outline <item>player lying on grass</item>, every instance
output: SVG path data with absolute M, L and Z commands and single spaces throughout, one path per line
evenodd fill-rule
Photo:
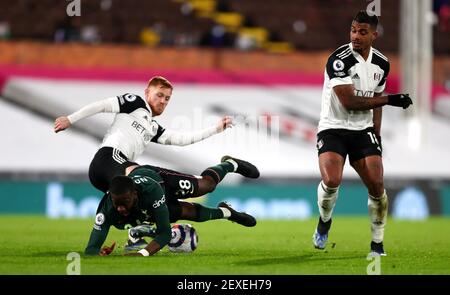
M 151 142 L 167 145 L 175 145 L 182 146 L 192 144 L 219 133 L 232 126 L 232 118 L 227 116 L 220 119 L 218 123 L 208 128 L 192 132 L 177 132 L 163 128 L 153 118 L 162 115 L 172 96 L 173 86 L 168 80 L 161 76 L 157 76 L 150 79 L 145 92 L 145 99 L 135 94 L 129 93 L 95 102 L 85 106 L 71 115 L 58 117 L 54 124 L 54 131 L 59 132 L 68 128 L 77 121 L 98 113 L 116 113 L 115 119 L 104 137 L 100 148 L 95 155 L 89 167 L 89 179 L 93 186 L 105 193 L 108 189 L 112 178 L 117 175 L 124 175 L 127 167 L 137 165 L 134 161 L 145 149 Z
M 195 176 L 148 165 L 142 166 L 131 166 L 126 169 L 127 176 L 116 176 L 112 179 L 109 192 L 104 195 L 98 207 L 94 227 L 84 254 L 105 256 L 113 251 L 115 243 L 110 247 L 101 248 L 107 236 L 110 226 L 114 226 L 119 229 L 126 229 L 147 223 L 155 223 L 156 231 L 153 240 L 143 249 L 138 252 L 126 254 L 136 256 L 147 256 L 152 255 L 168 244 L 171 238 L 171 223 L 181 219 L 199 222 L 217 219 L 226 219 L 251 228 L 257 224 L 255 218 L 248 214 L 236 211 L 224 202 L 219 203 L 217 208 L 210 208 L 194 203 L 178 200 L 188 198 L 197 197 L 213 191 L 219 182 L 224 178 L 227 173 L 234 172 L 250 178 L 258 178 L 260 174 L 257 168 L 251 163 L 224 155 L 220 164 L 206 169 L 200 177 Z

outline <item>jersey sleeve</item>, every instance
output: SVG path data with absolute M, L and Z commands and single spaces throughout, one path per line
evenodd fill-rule
M 384 66 L 383 71 L 384 69 L 384 73 L 382 78 L 378 85 L 375 89 L 376 94 L 377 93 L 381 93 L 385 90 L 387 77 L 389 73 L 390 69 L 390 63 L 387 61 Z
M 88 104 L 79 110 L 67 116 L 72 125 L 79 120 L 93 115 L 99 113 L 115 113 L 119 112 L 119 106 L 116 97 L 111 97 L 106 99 Z
M 160 185 L 155 185 L 149 190 L 145 190 L 145 194 L 149 197 L 148 200 L 147 208 L 152 214 L 155 220 L 156 226 L 156 235 L 153 240 L 159 244 L 161 249 L 165 246 L 170 242 L 171 236 L 171 228 L 169 216 L 169 211 L 168 207 L 166 203 L 166 198 L 163 190 Z
M 190 132 L 178 132 L 171 130 L 167 130 L 158 138 L 157 142 L 161 144 L 168 145 L 172 145 L 183 146 L 195 143 L 201 141 L 214 135 L 221 132 L 217 130 L 217 126 L 212 126 L 201 130 Z
M 94 226 L 91 232 L 87 247 L 86 246 L 85 253 L 87 255 L 98 255 L 104 242 L 105 242 L 107 236 L 110 228 L 110 224 L 106 216 L 107 216 L 104 212 L 100 212 L 96 214 Z
M 122 113 L 126 113 L 128 114 L 136 110 L 136 109 L 143 108 L 149 111 L 150 111 L 147 107 L 145 100 L 139 96 L 134 94 L 128 93 L 116 97 L 117 98 L 119 107 L 119 111 L 118 112 Z
M 330 80 L 331 87 L 340 85 L 353 84 L 352 80 L 350 76 L 349 71 L 351 66 L 348 60 L 350 58 L 340 59 L 334 54 L 329 57 L 326 66 L 326 72 Z

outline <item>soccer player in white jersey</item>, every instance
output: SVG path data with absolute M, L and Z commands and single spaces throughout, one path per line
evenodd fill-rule
M 79 120 L 95 114 L 103 112 L 116 113 L 114 120 L 103 140 L 101 147 L 97 152 L 92 161 L 89 168 L 89 179 L 96 188 L 106 193 L 114 176 L 125 175 L 125 168 L 138 164 L 133 162 L 144 150 L 150 142 L 168 145 L 188 145 L 202 140 L 223 131 L 232 125 L 232 117 L 225 116 L 215 125 L 200 131 L 188 133 L 181 133 L 165 129 L 158 124 L 153 118 L 162 114 L 168 104 L 172 94 L 173 86 L 168 80 L 161 76 L 157 76 L 150 79 L 145 92 L 145 100 L 137 95 L 128 93 L 89 104 L 69 116 L 58 117 L 55 121 L 54 131 L 58 132 L 66 129 Z M 255 167 L 249 163 L 235 158 L 227 157 L 222 160 L 231 162 L 233 168 L 226 171 L 214 171 L 217 169 L 206 169 L 200 178 L 159 167 L 161 174 L 165 175 L 167 182 L 179 185 L 179 193 L 186 197 L 191 194 L 200 194 L 212 191 L 227 172 L 236 172 L 248 177 L 255 178 L 259 177 L 259 173 Z
M 318 204 L 320 215 L 318 225 L 313 236 L 313 243 L 316 248 L 325 249 L 332 220 L 332 215 L 342 178 L 343 169 L 347 154 L 351 165 L 359 175 L 368 190 L 368 205 L 371 222 L 372 239 L 370 255 L 386 255 L 383 247 L 384 229 L 386 222 L 388 207 L 388 200 L 383 182 L 383 170 L 380 128 L 381 130 L 382 107 L 386 105 L 408 108 L 413 102 L 407 94 L 382 95 L 385 88 L 387 76 L 389 72 L 389 62 L 387 58 L 372 46 L 377 34 L 378 19 L 376 15 L 369 16 L 366 11 L 359 11 L 352 22 L 350 33 L 351 42 L 340 47 L 331 54 L 326 64 L 320 118 L 317 139 L 317 146 L 319 157 L 319 165 L 322 179 L 318 187 Z

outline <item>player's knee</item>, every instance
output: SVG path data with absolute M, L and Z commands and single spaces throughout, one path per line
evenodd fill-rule
M 325 176 L 327 177 L 323 177 L 322 180 L 325 185 L 330 188 L 335 188 L 339 186 L 341 182 L 341 178 L 339 177 L 335 177 Z

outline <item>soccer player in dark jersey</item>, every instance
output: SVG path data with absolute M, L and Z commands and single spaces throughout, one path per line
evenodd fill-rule
M 199 222 L 217 219 L 228 219 L 244 226 L 251 227 L 256 225 L 256 219 L 248 214 L 236 211 L 224 202 L 219 203 L 217 208 L 209 208 L 196 203 L 192 203 L 179 200 L 200 196 L 205 193 L 205 186 L 211 192 L 227 173 L 235 171 L 243 176 L 253 178 L 259 177 L 259 170 L 251 163 L 224 155 L 220 164 L 206 169 L 201 180 L 197 180 L 194 176 L 148 165 L 140 166 L 131 166 L 126 169 L 127 176 L 116 176 L 112 179 L 109 191 L 102 199 L 97 210 L 95 221 L 88 244 L 85 250 L 86 255 L 109 255 L 113 250 L 115 244 L 101 248 L 107 236 L 110 227 L 114 226 L 119 229 L 127 229 L 143 224 L 155 223 L 156 227 L 153 240 L 143 249 L 128 255 L 145 256 L 152 255 L 168 244 L 171 238 L 171 223 L 181 219 Z M 205 181 L 210 183 L 205 185 Z
M 168 145 L 177 145 L 182 146 L 197 142 L 219 133 L 232 126 L 232 117 L 225 116 L 215 125 L 205 129 L 194 132 L 183 133 L 165 129 L 155 121 L 154 117 L 161 115 L 170 101 L 173 89 L 173 85 L 163 77 L 157 76 L 150 79 L 145 92 L 145 99 L 135 94 L 128 93 L 115 97 L 109 98 L 89 104 L 69 116 L 58 117 L 54 124 L 54 131 L 59 132 L 68 128 L 77 121 L 95 114 L 104 112 L 109 113 L 116 113 L 115 119 L 104 137 L 101 147 L 94 156 L 89 168 L 89 178 L 94 187 L 103 192 L 107 191 L 112 178 L 117 175 L 124 175 L 126 168 L 137 163 L 133 162 L 145 149 L 150 142 Z
M 386 105 L 407 108 L 412 104 L 411 98 L 406 94 L 383 95 L 390 66 L 387 58 L 371 45 L 377 37 L 377 29 L 378 19 L 376 15 L 370 17 L 366 11 L 360 11 L 355 17 L 351 25 L 350 36 L 351 42 L 340 47 L 331 54 L 326 64 L 324 85 L 322 95 L 322 106 L 317 138 L 317 145 L 319 156 L 319 164 L 322 180 L 318 187 L 318 204 L 320 215 L 318 225 L 313 236 L 313 245 L 320 250 L 325 248 L 331 224 L 331 218 L 338 194 L 339 186 L 341 182 L 344 164 L 348 154 L 351 165 L 356 171 L 368 189 L 368 205 L 371 222 L 372 239 L 370 255 L 385 255 L 383 242 L 388 206 L 388 201 L 383 182 L 383 167 L 381 155 L 381 130 L 382 107 Z

